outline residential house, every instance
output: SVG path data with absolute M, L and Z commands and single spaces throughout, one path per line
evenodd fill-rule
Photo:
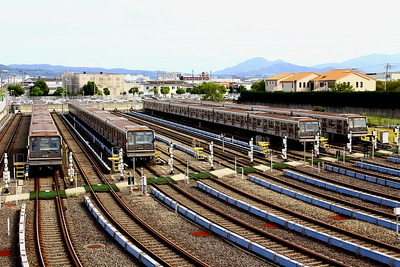
M 281 80 L 282 87 L 282 91 L 287 92 L 297 92 L 310 91 L 310 80 L 319 76 L 320 75 L 314 72 L 304 72 L 302 73 L 298 73 L 291 76 L 283 80 Z
M 324 91 L 329 90 L 329 84 L 336 83 L 346 83 L 353 86 L 354 91 L 376 91 L 376 79 L 363 73 L 355 71 L 348 69 L 338 69 L 332 70 L 321 74 L 317 77 L 310 79 L 310 91 Z
M 282 91 L 282 85 L 281 81 L 286 79 L 294 75 L 294 73 L 281 73 L 283 74 L 278 74 L 269 78 L 265 79 L 265 90 L 268 91 L 274 92 L 277 91 Z

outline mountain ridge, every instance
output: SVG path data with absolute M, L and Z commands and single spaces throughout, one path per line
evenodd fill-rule
M 312 66 L 303 66 L 290 63 L 280 60 L 270 61 L 262 57 L 256 57 L 246 60 L 235 65 L 212 73 L 212 77 L 267 77 L 282 73 L 314 72 L 321 73 L 334 69 L 349 68 L 365 73 L 380 72 L 384 72 L 389 63 L 389 71 L 400 71 L 400 63 L 400 54 L 372 54 L 350 59 L 340 63 L 325 63 Z M 154 80 L 162 72 L 158 70 L 153 71 L 147 70 L 131 70 L 123 68 L 112 68 L 110 69 L 98 67 L 74 67 L 58 65 L 42 64 L 18 64 L 0 65 L 0 69 L 20 74 L 25 73 L 34 76 L 51 76 L 60 75 L 66 71 L 77 72 L 96 73 L 100 72 L 114 74 L 123 74 L 140 75 L 148 76 Z

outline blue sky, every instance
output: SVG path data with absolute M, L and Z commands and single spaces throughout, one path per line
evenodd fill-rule
M 171 0 L 71 0 L 67 1 L 55 0 L 16 0 L 1 3 L 1 29 L 0 64 L 39 64 L 44 63 L 56 65 L 135 69 L 192 72 L 215 71 L 230 67 L 253 57 L 263 57 L 270 61 L 280 59 L 295 64 L 307 66 L 330 62 L 342 62 L 349 59 L 373 53 L 392 54 L 400 54 L 400 35 L 397 2 L 385 0 L 373 3 L 357 0 L 317 1 L 311 0 L 295 1 L 291 0 L 274 2 L 262 0 L 233 1 L 211 0 L 193 1 Z

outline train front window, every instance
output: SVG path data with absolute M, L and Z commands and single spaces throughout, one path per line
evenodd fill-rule
M 40 151 L 56 151 L 60 150 L 60 138 L 58 137 L 41 137 L 39 147 L 40 145 Z
M 350 128 L 366 128 L 367 126 L 366 122 L 366 118 L 364 117 L 360 117 L 356 118 L 350 118 L 349 120 L 349 124 Z
M 128 145 L 132 145 L 137 144 L 135 145 L 142 144 L 149 144 L 153 143 L 153 133 L 149 131 L 145 132 L 129 132 L 128 137 Z
M 300 125 L 300 131 L 303 132 L 318 132 L 319 130 L 319 122 L 317 121 L 307 121 L 305 122 L 301 122 Z

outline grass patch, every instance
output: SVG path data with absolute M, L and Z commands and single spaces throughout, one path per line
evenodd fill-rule
M 272 166 L 273 169 L 282 169 L 290 167 L 291 166 L 285 163 L 273 163 Z M 271 167 L 271 165 L 269 164 L 263 164 L 266 166 Z
M 165 183 L 169 183 L 169 182 L 174 179 L 172 179 L 168 177 L 167 178 L 161 177 L 156 177 L 152 178 L 147 178 L 148 185 L 149 184 L 154 184 Z
M 241 168 L 243 167 L 238 167 L 237 169 L 236 167 L 236 172 L 241 173 L 243 168 L 243 172 L 246 173 L 252 173 L 258 171 L 258 169 L 251 167 L 247 167 Z
M 57 197 L 57 191 L 53 190 L 49 190 L 51 191 L 40 191 L 39 194 L 39 199 L 49 199 Z M 30 199 L 36 199 L 36 191 L 31 191 L 30 194 Z M 61 190 L 60 192 L 60 196 L 62 197 L 66 197 L 66 194 L 64 190 Z
M 189 173 L 189 178 L 195 178 L 199 179 L 204 178 L 209 178 L 213 176 L 214 178 L 215 176 L 209 173 Z
M 374 115 L 362 114 L 367 117 L 369 126 L 379 126 L 396 125 L 400 125 L 400 118 L 388 117 L 386 117 Z
M 110 191 L 110 187 L 106 184 L 98 184 L 96 185 L 92 185 L 92 187 L 95 192 L 99 192 Z M 111 188 L 115 191 L 119 191 L 119 189 L 115 184 L 111 184 Z M 90 192 L 90 189 L 88 185 L 84 185 L 85 190 L 88 192 Z
M 309 163 L 313 162 L 314 163 L 319 163 L 324 161 L 324 160 L 317 158 L 312 159 L 314 160 L 308 159 L 305 160 Z

